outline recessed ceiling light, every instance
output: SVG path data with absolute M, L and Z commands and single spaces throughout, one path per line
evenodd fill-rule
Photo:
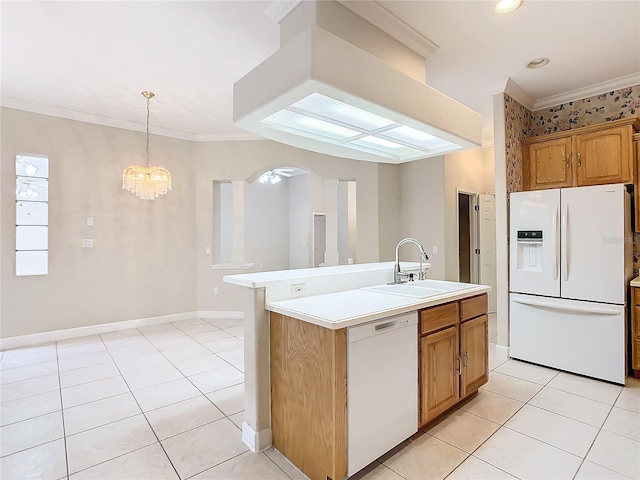
M 507 13 L 516 10 L 521 4 L 521 0 L 500 0 L 495 7 L 495 11 L 498 13 Z
M 531 69 L 540 68 L 546 65 L 550 62 L 549 58 L 545 57 L 540 57 L 534 59 L 527 63 L 526 67 Z

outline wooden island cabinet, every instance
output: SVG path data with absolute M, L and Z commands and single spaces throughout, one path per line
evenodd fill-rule
M 468 396 L 476 392 L 478 388 L 488 381 L 488 313 L 487 294 L 477 296 L 425 309 L 420 311 L 419 369 L 420 393 L 420 427 L 424 426 Z
M 531 190 L 619 183 L 632 184 L 636 176 L 636 169 L 632 142 L 634 133 L 640 130 L 640 119 L 636 117 L 525 139 L 522 143 L 523 190 Z
M 313 480 L 342 479 L 347 475 L 348 447 L 348 341 L 347 328 L 330 329 L 288 316 L 270 312 L 270 356 L 272 445 Z M 488 380 L 488 337 L 487 294 L 483 293 L 419 310 L 417 331 L 418 343 L 415 347 L 418 351 L 417 403 L 420 407 L 416 424 L 421 428 L 465 398 L 474 393 Z

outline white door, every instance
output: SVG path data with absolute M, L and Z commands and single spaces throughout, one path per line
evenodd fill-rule
M 495 205 L 495 195 L 481 194 L 478 197 L 479 212 L 478 219 L 479 254 L 480 274 L 479 283 L 491 286 L 492 290 L 488 294 L 488 304 L 489 312 L 496 312 L 496 228 Z
M 326 214 L 313 214 L 313 223 L 314 233 L 313 237 L 314 259 L 313 267 L 317 267 L 325 262 L 326 242 Z
M 625 276 L 625 241 L 631 241 L 625 238 L 625 200 L 626 190 L 623 184 L 570 188 L 561 190 L 562 221 L 561 225 L 562 233 L 562 271 L 561 296 L 567 298 L 612 303 L 624 304 L 626 295 Z
M 519 192 L 510 194 L 510 292 L 526 293 L 556 297 L 560 296 L 560 189 Z

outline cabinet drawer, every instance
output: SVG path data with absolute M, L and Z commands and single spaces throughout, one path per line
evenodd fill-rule
M 634 307 L 632 318 L 632 338 L 636 338 L 640 341 L 640 306 L 634 306 L 633 309 Z
M 422 335 L 442 328 L 455 325 L 458 323 L 459 315 L 458 302 L 453 302 L 420 311 L 420 331 Z
M 465 321 L 488 313 L 488 298 L 486 293 L 481 295 L 462 300 L 461 301 L 461 313 L 460 320 Z

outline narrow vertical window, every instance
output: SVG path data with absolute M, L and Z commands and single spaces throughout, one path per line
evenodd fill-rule
M 16 276 L 43 275 L 48 274 L 48 187 L 49 167 L 48 156 L 16 155 Z

